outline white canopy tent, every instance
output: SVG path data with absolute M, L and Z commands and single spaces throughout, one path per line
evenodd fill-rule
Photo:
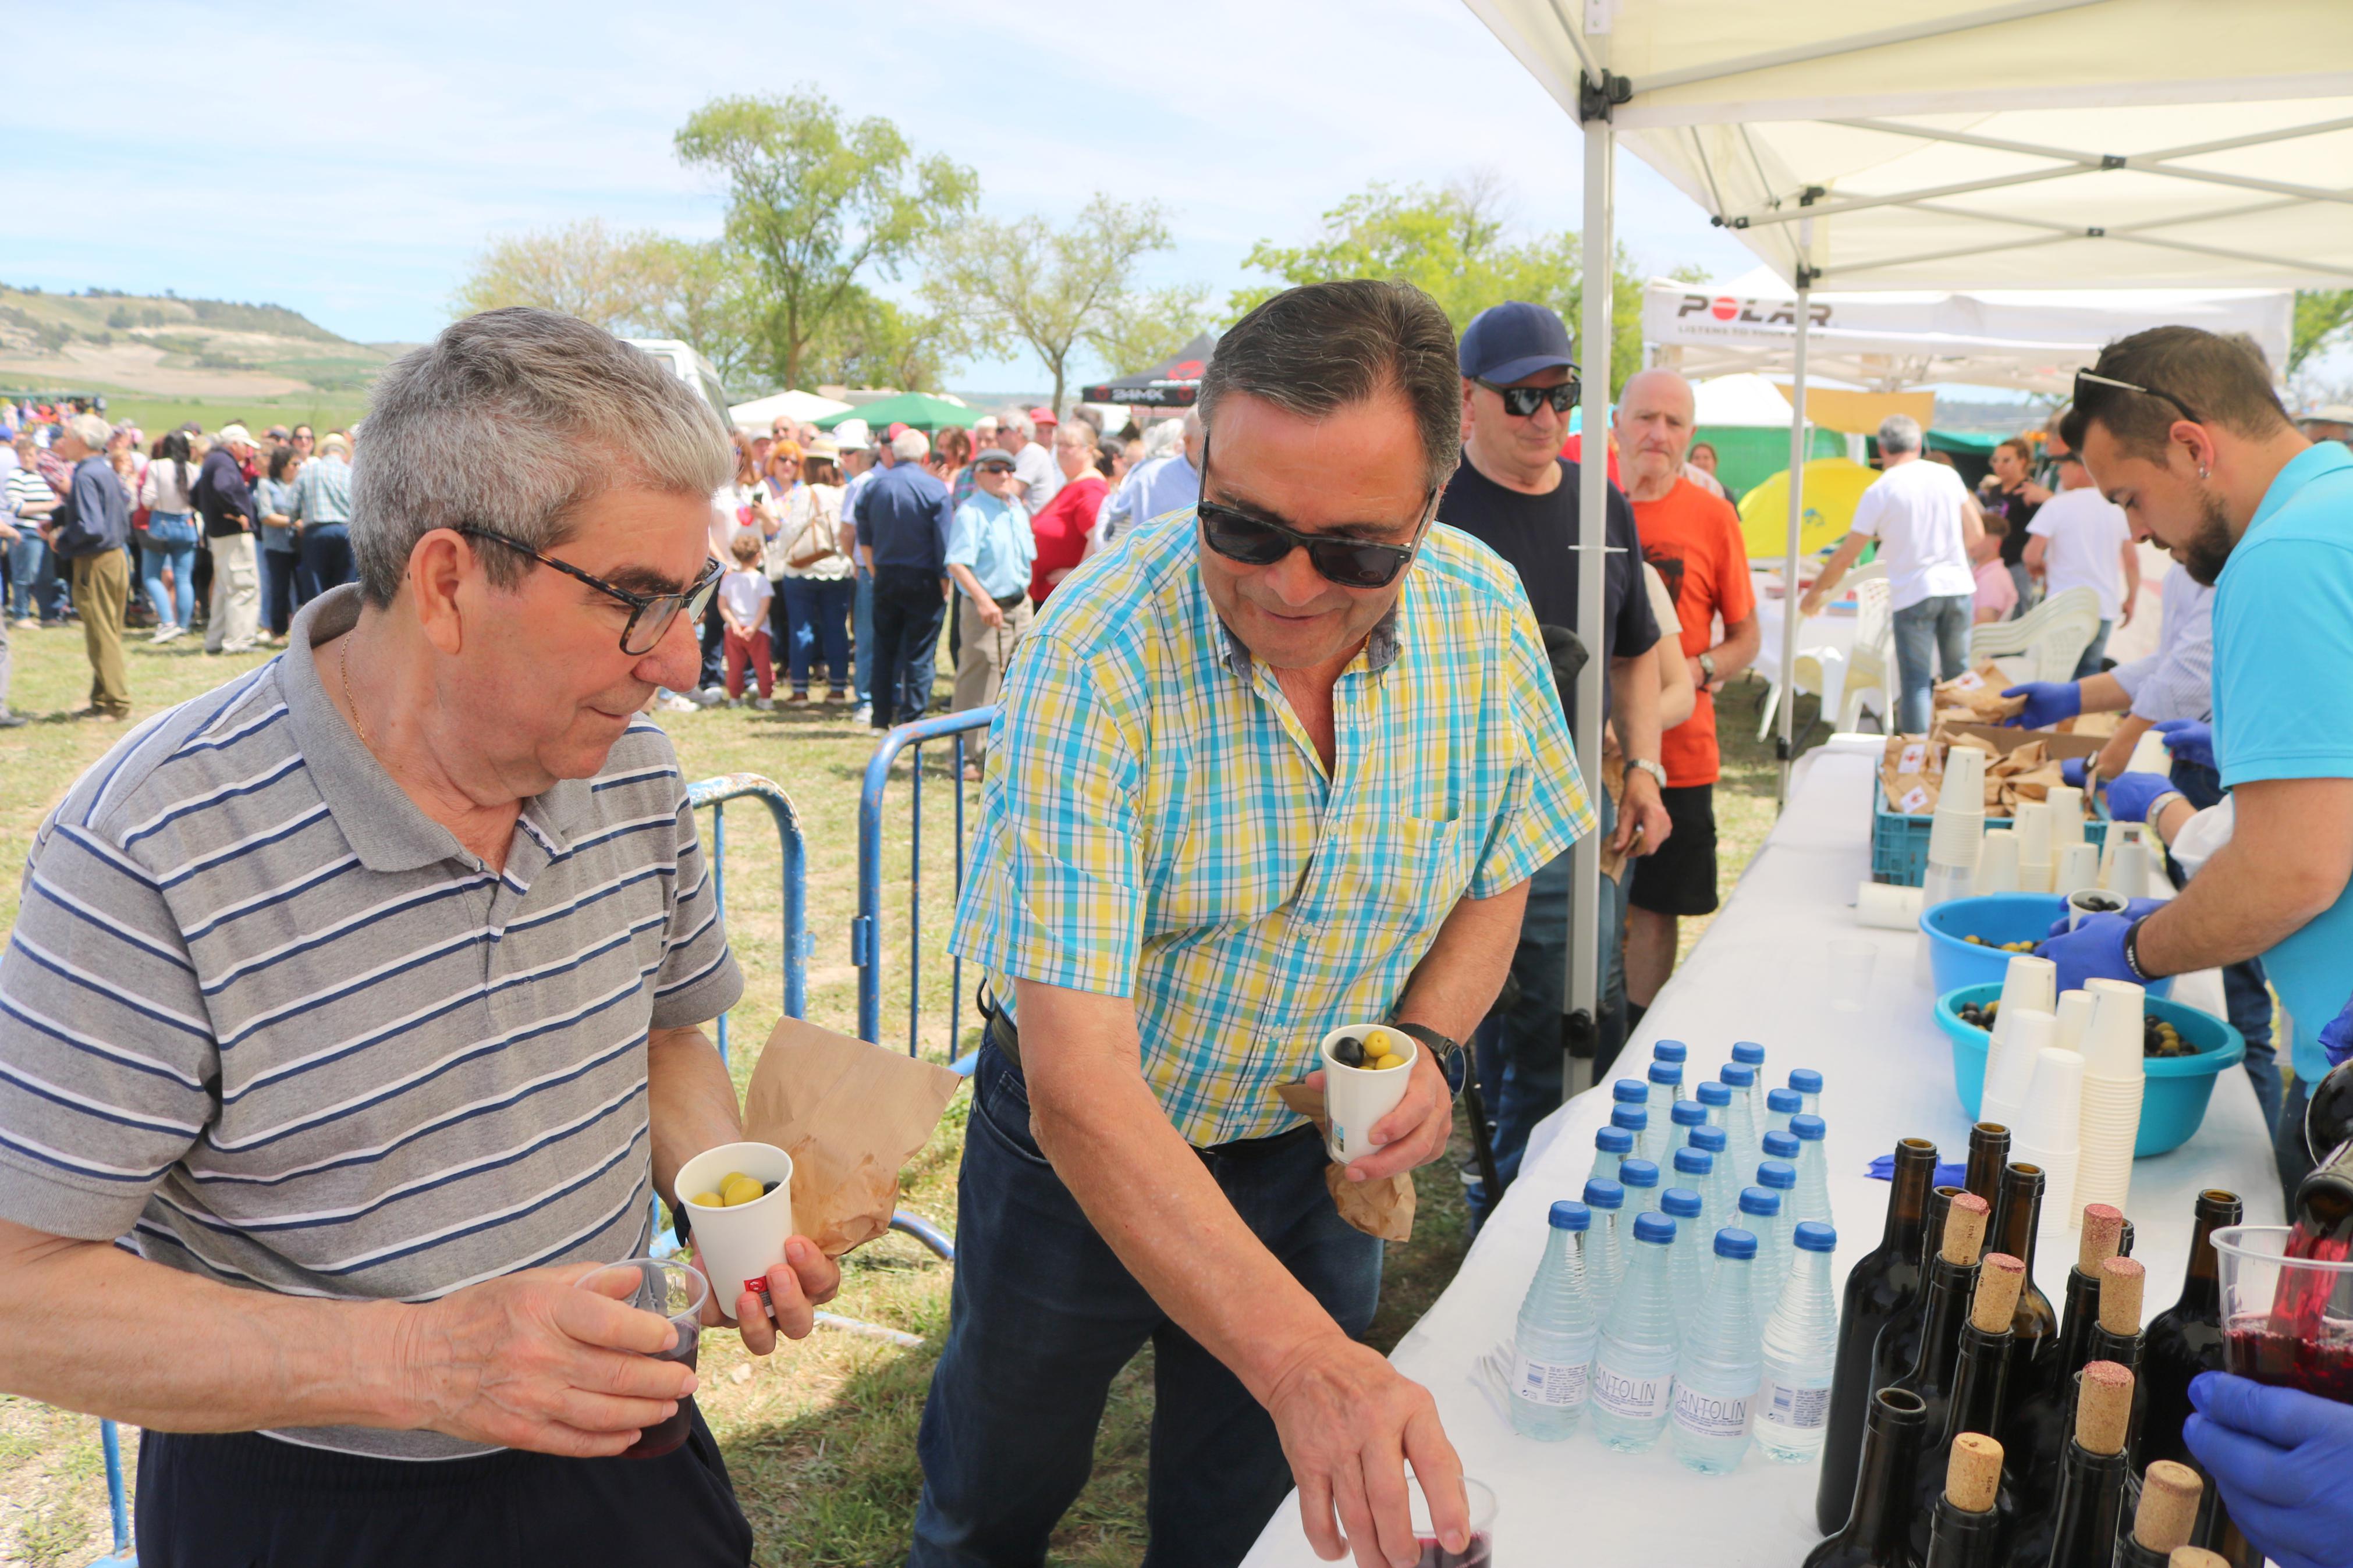
M 811 422 L 849 410 L 854 405 L 803 391 L 788 390 L 743 404 L 732 405 L 729 411 L 732 422 L 741 427 L 765 429 L 779 417 L 788 417 L 797 422 Z
M 1813 286 L 1879 289 L 2344 286 L 2353 266 L 2353 5 L 2339 0 L 1913 0 L 1891 26 L 1860 26 L 1852 5 L 1833 0 L 1465 0 L 1468 5 L 1584 130 L 1584 255 L 1613 253 L 1613 151 L 1620 139 L 1755 251 L 1793 289 L 1791 476 L 1799 477 Z M 1607 417 L 1611 289 L 1598 272 L 1582 293 L 1585 425 Z M 1580 677 L 1575 730 L 1580 767 L 1599 778 L 1601 659 Z M 1576 850 L 1571 929 L 1591 932 L 1598 918 L 1598 847 L 1589 836 Z M 1604 466 L 1582 467 L 1579 548 L 1598 563 L 1604 550 Z M 1589 1026 L 1597 989 L 1597 944 L 1573 942 L 1567 1007 Z M 1579 627 L 1601 623 L 1602 572 L 1580 574 Z M 1790 484 L 1787 580 L 1796 581 L 1802 485 Z M 1784 793 L 1794 729 L 1790 704 L 1779 727 Z
M 1734 373 L 1699 381 L 1694 375 L 1694 426 L 1785 427 L 1793 411 L 1788 398 L 1778 386 L 1759 374 Z

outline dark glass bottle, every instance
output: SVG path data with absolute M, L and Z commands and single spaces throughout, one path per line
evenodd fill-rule
M 2142 1380 L 2146 1389 L 2144 1421 L 2132 1452 L 2136 1469 L 2158 1458 L 2189 1461 L 2180 1431 L 2191 1409 L 2187 1388 L 2198 1373 L 2222 1368 L 2223 1350 L 2218 1259 L 2211 1239 L 2215 1230 L 2242 1223 L 2243 1206 L 2237 1194 L 2209 1188 L 2195 1200 L 2195 1226 L 2181 1291 L 2174 1305 L 2152 1320 L 2145 1332 Z
M 1838 1326 L 1839 1336 L 1816 1500 L 1816 1525 L 1825 1535 L 1838 1531 L 1851 1514 L 1865 1421 L 1873 1391 L 1873 1357 L 1881 1331 L 1921 1299 L 1926 1253 L 1927 1214 L 1937 1151 L 1926 1139 L 1905 1139 L 1896 1145 L 1888 1207 L 1880 1246 L 1858 1261 L 1846 1279 Z
M 2019 1487 L 2021 1521 L 2008 1559 L 2014 1568 L 2044 1568 L 2051 1539 L 2051 1515 L 2061 1477 L 2061 1466 L 2076 1423 L 2076 1375 L 2091 1358 L 2090 1341 L 2097 1321 L 2102 1264 L 2116 1253 L 2122 1216 L 2107 1205 L 2087 1205 L 2075 1265 L 2071 1268 L 2064 1295 L 2065 1314 L 2047 1352 L 2032 1366 L 2028 1384 L 2018 1384 L 2014 1367 L 2010 1412 L 2000 1436 Z
M 2073 1431 L 2053 1468 L 2057 1486 L 2050 1511 L 2041 1519 L 2026 1519 L 2014 1539 L 2008 1561 L 2021 1568 L 2107 1568 L 2117 1539 L 2128 1468 L 2116 1422 L 2119 1405 L 2129 1412 L 2129 1374 L 2120 1368 L 2105 1367 L 2080 1380 L 2072 1405 Z
M 2002 1124 L 1979 1121 L 1971 1129 L 1963 1189 L 1984 1198 L 1990 1208 L 2000 1205 L 2001 1176 L 2007 1164 L 2011 1141 L 2010 1130 Z
M 1971 1508 L 1958 1493 L 1963 1485 L 1957 1457 L 1952 1481 L 1936 1498 L 1930 1510 L 1924 1568 L 1994 1568 L 2001 1541 L 2002 1521 L 1997 1500 L 1979 1498 L 1993 1506 Z M 1979 1434 L 1977 1439 L 1984 1462 L 1998 1467 L 2002 1460 L 1999 1443 Z
M 2187 1544 L 2204 1486 L 2195 1471 L 2173 1462 L 2159 1460 L 2143 1472 L 2132 1525 L 2119 1533 L 2113 1561 L 2115 1568 L 2167 1568 L 2173 1551 Z
M 2146 1272 L 2137 1260 L 2119 1257 L 2103 1264 L 2100 1313 L 2089 1338 L 2087 1360 L 2109 1361 L 2120 1364 L 2133 1374 L 2135 1386 L 2130 1434 L 2137 1435 L 2144 1424 L 2146 1392 L 2141 1381 L 2145 1336 L 2139 1329 Z M 2128 1468 L 2128 1490 L 2142 1469 Z M 2126 1446 L 2128 1452 L 2135 1436 L 2128 1435 Z
M 1956 1441 L 1965 1434 L 1991 1435 L 2000 1430 L 2007 1394 L 2011 1334 L 2008 1325 L 2014 1300 L 2001 1306 L 1999 1330 L 1982 1329 L 1975 1321 L 1963 1324 L 1959 1333 L 1958 1355 L 1941 1434 L 1921 1456 L 1911 1531 L 1914 1554 L 1924 1561 L 1929 1554 L 1931 1533 Z M 2000 1480 L 1994 1510 L 2000 1517 L 1992 1525 L 1997 1544 L 2005 1543 L 2015 1531 L 2019 1512 L 2014 1480 L 2006 1467 Z M 1992 1274 L 1980 1269 L 1978 1292 L 1997 1289 Z M 1989 1316 L 1981 1308 L 1976 1314 L 1982 1321 Z
M 1923 1247 L 1924 1264 L 1920 1285 L 1913 1300 L 1894 1314 L 1882 1330 L 1872 1350 L 1870 1386 L 1874 1390 L 1891 1385 L 1907 1374 L 1915 1365 L 1929 1313 L 1951 1201 L 1964 1191 L 1954 1186 L 1936 1186 L 1930 1192 Z
M 2011 1385 L 2021 1392 L 2031 1388 L 2031 1373 L 2055 1347 L 2059 1319 L 2049 1299 L 2034 1282 L 2037 1234 L 2047 1179 L 2042 1168 L 2031 1163 L 2010 1163 L 2004 1170 L 2001 1202 L 1997 1206 L 1986 1249 L 2021 1258 L 2026 1266 L 2022 1289 L 2012 1318 Z
M 1882 1384 L 1917 1395 L 1927 1407 L 1932 1435 L 1942 1433 L 1957 1376 L 1962 1335 L 1968 1321 L 1970 1298 L 1979 1272 L 1975 1249 L 1953 1243 L 1949 1210 L 1943 1251 L 1967 1255 L 1968 1262 L 1939 1255 L 1931 1264 L 1925 1308 L 1911 1364 Z M 1978 1201 L 1964 1193 L 1960 1201 L 1971 1203 Z
M 1852 1507 L 1841 1528 L 1816 1546 L 1804 1561 L 1803 1568 L 1910 1568 L 1908 1525 L 1919 1453 L 1927 1436 L 1927 1408 L 1915 1395 L 1894 1388 L 1876 1392 L 1868 1403 Z

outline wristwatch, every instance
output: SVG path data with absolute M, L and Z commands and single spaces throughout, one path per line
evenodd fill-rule
M 1704 674 L 1706 682 L 1713 683 L 1717 678 L 1717 668 L 1711 651 L 1704 651 L 1696 659 Z
M 1630 768 L 1638 770 L 1651 775 L 1662 793 L 1668 786 L 1668 776 L 1662 765 L 1657 761 L 1647 759 L 1628 759 L 1626 765 Z
M 1388 1026 L 1413 1037 L 1431 1052 L 1436 1058 L 1451 1092 L 1459 1093 L 1461 1089 L 1467 1059 L 1464 1048 L 1459 1042 L 1427 1026 L 1398 1021 L 1392 1017 Z

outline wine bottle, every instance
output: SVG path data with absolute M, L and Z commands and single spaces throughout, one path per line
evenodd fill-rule
M 2044 1568 L 2050 1540 L 2049 1529 L 2062 1463 L 2077 1420 L 2075 1377 L 2090 1358 L 2090 1337 L 2096 1323 L 2100 1285 L 2099 1267 L 2115 1254 L 2123 1221 L 2120 1212 L 2108 1205 L 2089 1205 L 2084 1211 L 2076 1263 L 2071 1268 L 2064 1295 L 2065 1313 L 2050 1351 L 2034 1365 L 2028 1384 L 2013 1384 L 2005 1427 L 1998 1433 L 2018 1482 L 2022 1522 L 2008 1558 L 2014 1568 Z
M 2137 1260 L 2120 1257 L 2107 1260 L 2101 1267 L 2102 1282 L 2099 1314 L 2089 1342 L 2089 1359 L 2116 1362 L 2133 1373 L 2136 1384 L 2126 1448 L 2144 1424 L 2146 1390 L 2141 1386 L 2141 1368 L 2145 1342 L 2140 1327 L 2145 1288 L 2145 1267 Z
M 1868 1402 L 1852 1505 L 1841 1528 L 1816 1546 L 1804 1561 L 1803 1568 L 1909 1568 L 1908 1524 L 1919 1453 L 1927 1436 L 1927 1410 L 1919 1397 L 1899 1389 L 1882 1389 Z
M 2152 1320 L 2144 1334 L 2144 1420 L 2132 1452 L 2137 1466 L 2159 1458 L 2189 1462 L 2181 1429 L 2191 1410 L 2188 1394 L 2189 1383 L 2200 1372 L 2221 1369 L 2224 1361 L 2218 1260 L 2211 1240 L 2214 1230 L 2242 1223 L 2243 1206 L 2237 1194 L 2208 1188 L 2196 1199 L 2194 1230 L 2181 1291 L 2174 1305 Z
M 2074 1404 L 2073 1430 L 2057 1467 L 2057 1494 L 2051 1512 L 2042 1520 L 2029 1522 L 2016 1537 L 2009 1561 L 2039 1568 L 2107 1568 L 2117 1539 L 2127 1465 L 2124 1446 L 2132 1397 L 2133 1375 L 2116 1363 L 2093 1362 L 2081 1370 Z
M 2161 1459 L 2149 1466 L 2144 1475 L 2131 1530 L 2117 1539 L 2113 1562 L 2116 1568 L 2167 1568 L 2171 1552 L 2189 1544 L 2204 1484 L 2196 1472 L 2184 1465 Z
M 2014 1531 L 2018 1514 L 2014 1482 L 2000 1474 L 1999 1442 L 1990 1436 L 2000 1428 L 2007 1391 L 2012 1318 L 2024 1273 L 2023 1260 L 2000 1253 L 1987 1253 L 1978 1270 L 1968 1321 L 1960 1331 L 1957 1363 L 1941 1437 L 1923 1453 L 1920 1468 L 1926 1484 L 1916 1483 L 1911 1545 L 1916 1557 L 1929 1557 L 1931 1530 L 1938 1515 L 1939 1489 L 1958 1442 L 1975 1436 L 1993 1451 L 1998 1485 L 1988 1504 L 2001 1515 L 1994 1526 L 1998 1544 L 2006 1542 Z
M 1839 1320 L 1839 1336 L 1816 1500 L 1816 1525 L 1825 1535 L 1839 1531 L 1852 1512 L 1861 1445 L 1873 1387 L 1872 1358 L 1881 1330 L 1921 1298 L 1925 1271 L 1926 1215 L 1937 1151 L 1926 1139 L 1906 1138 L 1896 1145 L 1888 1205 L 1881 1244 L 1857 1262 L 1846 1279 Z
M 1998 1440 L 1979 1433 L 1959 1434 L 1952 1447 L 1942 1489 L 1932 1507 L 1925 1568 L 1990 1568 L 1997 1561 L 2001 1522 L 1998 1504 L 2004 1454 Z
M 2014 1162 L 2005 1168 L 2000 1203 L 1997 1205 L 1988 1247 L 2024 1260 L 2024 1281 L 2012 1320 L 2011 1377 L 2013 1388 L 2022 1393 L 2032 1387 L 2031 1374 L 2054 1350 L 2059 1321 L 2049 1299 L 2034 1282 L 2037 1236 L 2047 1180 L 2042 1166 Z
M 2007 1164 L 2011 1141 L 2010 1129 L 1997 1122 L 1978 1121 L 1971 1127 L 1963 1189 L 1985 1199 L 1990 1208 L 2000 1203 L 2001 1175 Z
M 1873 1351 L 1873 1377 L 1875 1387 L 1899 1387 L 1920 1396 L 1929 1406 L 1931 1432 L 1940 1432 L 1960 1337 L 1978 1267 L 1989 1205 L 1973 1194 L 1940 1187 L 1935 1194 L 1945 1194 L 1935 1252 L 1919 1305 L 1884 1328 Z

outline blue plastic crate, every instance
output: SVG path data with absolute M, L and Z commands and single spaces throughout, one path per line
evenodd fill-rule
M 1928 815 L 1915 816 L 1889 810 L 1879 778 L 1874 774 L 1873 797 L 1872 875 L 1873 882 L 1918 888 L 1925 880 L 1933 816 Z M 2104 847 L 2107 823 L 2104 818 L 2090 816 L 2084 824 L 2085 843 Z

